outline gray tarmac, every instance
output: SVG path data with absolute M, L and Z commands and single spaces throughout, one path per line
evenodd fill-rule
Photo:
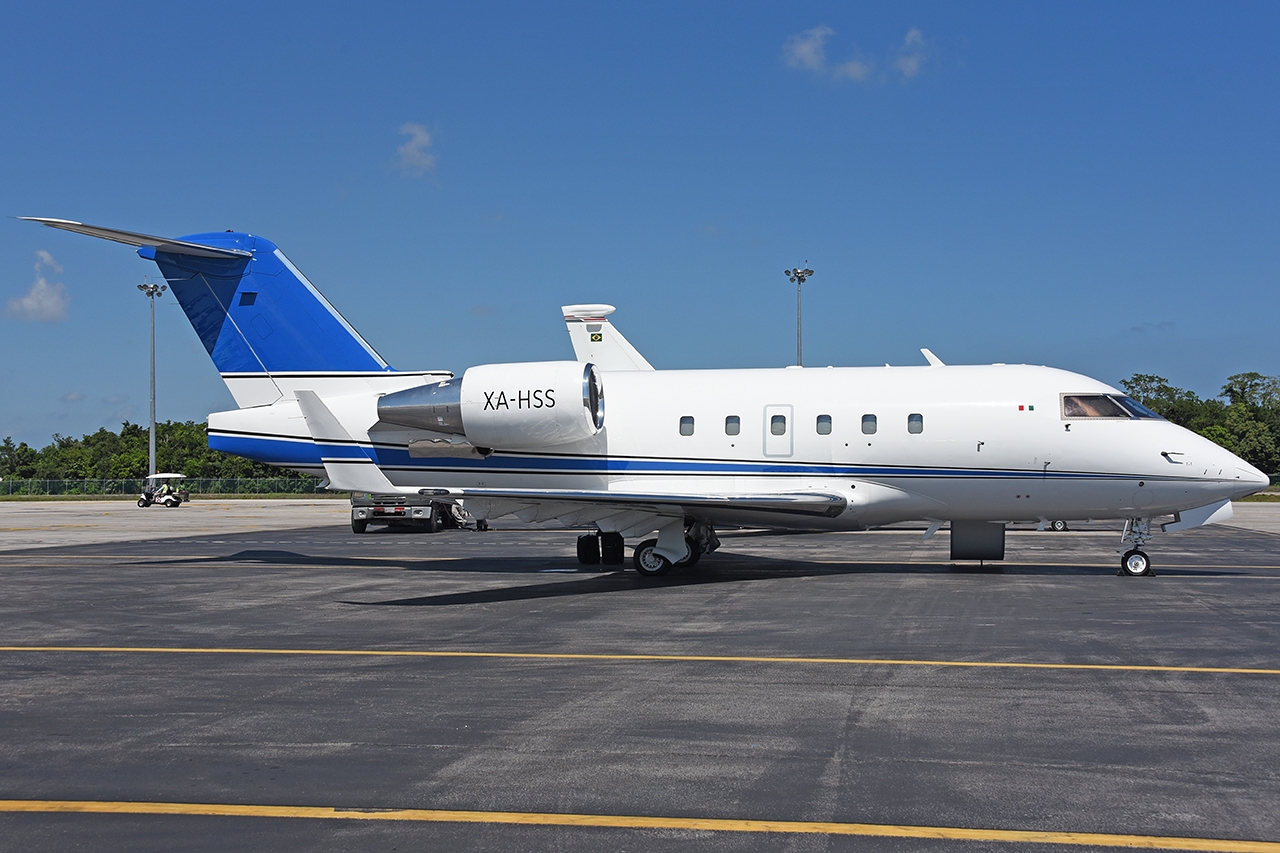
M 1119 527 L 1095 523 L 1067 533 L 1011 531 L 1006 563 L 994 568 L 950 564 L 945 531 L 926 541 L 917 529 L 819 535 L 731 532 L 697 567 L 649 582 L 630 571 L 586 571 L 574 558 L 574 532 L 497 524 L 493 532 L 351 534 L 342 504 L 264 505 L 238 520 L 205 507 L 117 511 L 99 532 L 31 548 L 9 538 L 0 560 L 0 850 L 435 850 L 1082 850 L 1169 837 L 1209 839 L 1202 849 L 1247 850 L 1240 842 L 1280 841 L 1280 537 L 1264 530 L 1216 526 L 1156 537 L 1149 547 L 1157 577 L 1117 578 Z M 282 816 L 281 806 L 342 809 L 339 819 Z M 0 529 L 39 523 L 0 505 Z M 168 804 L 171 814 L 136 814 L 140 804 Z M 153 526 L 171 517 L 181 536 Z

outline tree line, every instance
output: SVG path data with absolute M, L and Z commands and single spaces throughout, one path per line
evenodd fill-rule
M 149 431 L 147 426 L 125 421 L 118 433 L 104 428 L 79 438 L 54 434 L 51 443 L 38 450 L 23 442 L 16 444 L 7 436 L 0 445 L 0 477 L 37 480 L 136 479 L 146 477 L 149 458 Z M 158 471 L 183 474 L 195 478 L 300 478 L 304 476 L 294 472 L 213 450 L 208 447 L 206 424 L 193 421 L 166 421 L 157 423 L 156 457 Z
M 1172 386 L 1162 377 L 1151 374 L 1135 374 L 1119 384 L 1136 400 L 1171 421 L 1208 438 L 1268 474 L 1280 473 L 1280 377 L 1265 376 L 1255 371 L 1230 376 L 1217 397 L 1202 399 L 1193 392 Z
M 1193 392 L 1172 386 L 1165 378 L 1151 374 L 1135 374 L 1120 383 L 1130 396 L 1167 419 L 1212 440 L 1267 473 L 1280 472 L 1280 378 L 1251 372 L 1231 375 L 1217 397 L 1202 399 Z M 148 428 L 125 421 L 119 433 L 102 428 L 78 439 L 55 434 L 51 443 L 39 450 L 6 437 L 0 447 L 0 477 L 27 479 L 132 479 L 146 476 L 148 461 Z M 209 449 L 206 423 L 168 421 L 157 424 L 157 469 L 202 478 L 292 478 L 304 475 Z

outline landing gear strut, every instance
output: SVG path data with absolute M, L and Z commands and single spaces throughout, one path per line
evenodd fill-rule
M 1122 546 L 1129 543 L 1132 547 L 1125 551 L 1121 559 L 1121 565 L 1118 576 L 1149 576 L 1154 574 L 1151 567 L 1150 559 L 1142 548 L 1151 537 L 1149 519 L 1139 518 L 1127 519 L 1121 542 Z

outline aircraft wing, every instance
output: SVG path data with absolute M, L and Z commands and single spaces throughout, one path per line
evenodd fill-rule
M 678 518 L 706 513 L 727 517 L 738 514 L 778 514 L 832 519 L 845 511 L 848 501 L 840 494 L 813 491 L 766 494 L 685 494 L 595 490 L 463 488 L 426 488 L 417 490 L 421 494 L 463 504 L 472 514 L 490 518 L 513 515 L 525 522 L 558 520 L 566 524 L 596 524 L 605 530 L 645 532 L 660 518 Z

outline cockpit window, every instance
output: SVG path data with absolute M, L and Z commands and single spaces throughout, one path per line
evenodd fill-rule
M 1115 397 L 1114 399 L 1123 406 L 1136 418 L 1151 419 L 1164 419 L 1162 416 L 1133 399 L 1128 397 Z
M 1063 394 L 1062 399 L 1063 418 L 1074 419 L 1097 418 L 1106 419 L 1160 419 L 1159 415 L 1129 397 L 1118 395 L 1075 395 Z

